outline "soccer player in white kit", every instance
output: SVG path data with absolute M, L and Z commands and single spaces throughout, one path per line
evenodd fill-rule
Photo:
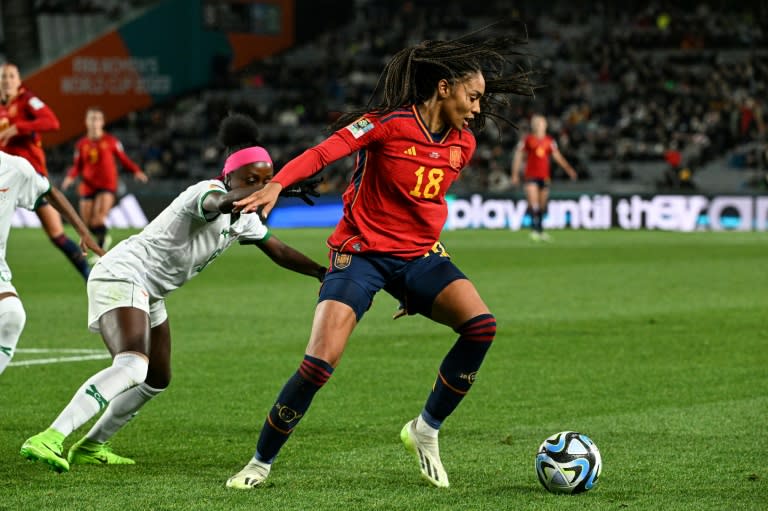
M 26 321 L 26 315 L 18 294 L 12 283 L 12 273 L 6 261 L 6 248 L 13 216 L 17 207 L 34 210 L 44 198 L 70 222 L 81 237 L 81 248 L 84 252 L 88 248 L 101 255 L 103 252 L 98 245 L 90 236 L 87 228 L 64 195 L 50 184 L 47 178 L 36 172 L 32 166 L 25 158 L 0 152 L 0 375 L 10 362 Z
M 113 358 L 112 365 L 93 375 L 84 383 L 48 429 L 28 439 L 19 453 L 28 459 L 44 461 L 56 472 L 67 472 L 71 464 L 133 464 L 134 460 L 114 454 L 107 442 L 148 401 L 167 387 L 171 379 L 170 346 L 171 337 L 164 300 L 167 295 L 198 274 L 233 243 L 255 244 L 280 266 L 322 280 L 327 269 L 273 236 L 256 214 L 232 213 L 233 202 L 249 195 L 269 182 L 273 174 L 272 162 L 266 150 L 258 146 L 256 125 L 250 118 L 236 114 L 223 120 L 219 137 L 229 154 L 219 179 L 201 181 L 185 190 L 141 232 L 116 245 L 94 266 L 88 281 L 88 325 L 90 330 L 100 333 Z M 63 457 L 63 441 L 68 435 L 103 410 L 103 414 L 87 434 L 70 448 L 67 458 Z

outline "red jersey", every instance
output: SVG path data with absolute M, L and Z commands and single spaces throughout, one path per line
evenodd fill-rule
M 550 156 L 557 147 L 557 145 L 553 138 L 547 135 L 541 138 L 531 134 L 526 136 L 523 140 L 519 142 L 527 156 L 527 160 L 524 175 L 525 179 L 550 179 Z
M 60 126 L 59 121 L 51 109 L 41 100 L 22 86 L 17 95 L 4 104 L 0 104 L 0 131 L 12 125 L 18 130 L 18 134 L 10 139 L 6 145 L 0 149 L 10 154 L 23 157 L 29 161 L 38 173 L 44 176 L 48 175 L 45 158 L 39 132 L 57 130 Z
M 430 134 L 416 107 L 395 110 L 385 115 L 367 114 L 348 126 L 339 130 L 326 140 L 288 163 L 273 179 L 285 187 L 309 177 L 328 164 L 354 152 L 358 153 L 351 181 L 343 196 L 343 217 L 328 240 L 328 245 L 335 250 L 354 253 L 373 252 L 409 259 L 422 256 L 434 246 L 447 219 L 446 192 L 471 158 L 476 146 L 475 138 L 469 130 L 457 130 L 451 127 L 441 134 Z
M 108 133 L 103 133 L 99 139 L 91 139 L 86 136 L 78 140 L 75 147 L 74 162 L 72 167 L 67 174 L 71 178 L 81 177 L 81 182 L 79 191 L 81 196 L 87 196 L 92 194 L 97 190 L 107 190 L 115 193 L 117 189 L 118 175 L 115 156 L 127 170 L 134 174 L 141 172 L 139 166 L 127 157 L 119 140 Z

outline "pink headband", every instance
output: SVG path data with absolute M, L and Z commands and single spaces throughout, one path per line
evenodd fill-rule
M 235 170 L 245 165 L 257 162 L 267 162 L 271 164 L 273 163 L 266 149 L 258 146 L 254 146 L 237 151 L 229 156 L 226 160 L 224 168 L 222 172 L 222 176 L 225 176 Z

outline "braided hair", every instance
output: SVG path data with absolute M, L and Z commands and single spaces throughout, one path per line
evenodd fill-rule
M 492 34 L 488 37 L 480 37 L 493 29 L 501 29 L 500 23 L 495 23 L 453 40 L 445 41 L 424 41 L 417 45 L 401 50 L 388 62 L 380 76 L 371 98 L 365 108 L 343 114 L 333 125 L 333 129 L 341 128 L 366 113 L 373 112 L 383 115 L 408 105 L 421 103 L 432 97 L 440 80 L 447 79 L 452 85 L 479 71 L 485 78 L 485 93 L 480 100 L 481 113 L 475 116 L 473 126 L 482 130 L 488 117 L 515 125 L 498 113 L 500 109 L 509 105 L 511 95 L 533 96 L 534 86 L 530 80 L 530 72 L 516 68 L 512 71 L 511 57 L 526 56 L 517 48 L 528 41 L 524 25 L 521 36 L 512 35 L 506 30 L 499 34 Z

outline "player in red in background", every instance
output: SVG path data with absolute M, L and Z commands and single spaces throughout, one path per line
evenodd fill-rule
M 476 141 L 469 124 L 481 129 L 489 109 L 512 92 L 530 94 L 531 88 L 524 75 L 504 75 L 504 67 L 515 46 L 515 38 L 504 36 L 478 41 L 466 37 L 451 41 L 427 41 L 398 52 L 387 65 L 378 83 L 384 87 L 381 103 L 344 116 L 335 126 L 344 126 L 327 139 L 289 162 L 262 190 L 234 204 L 244 212 L 261 211 L 265 216 L 272 210 L 282 189 L 310 177 L 332 162 L 357 152 L 356 167 L 343 198 L 344 214 L 329 240 L 331 266 L 320 291 L 309 341 L 302 363 L 281 391 L 262 428 L 254 457 L 242 470 L 227 481 L 227 487 L 249 489 L 264 482 L 279 451 L 309 407 L 316 392 L 328 381 L 339 362 L 351 333 L 382 288 L 400 301 L 408 314 L 419 314 L 453 329 L 460 336 L 443 361 L 423 411 L 403 427 L 400 436 L 407 449 L 417 454 L 422 476 L 438 488 L 450 486 L 440 458 L 437 438 L 440 427 L 468 392 L 496 333 L 496 321 L 471 282 L 453 263 L 438 239 L 447 217 L 446 192 L 475 152 Z M 374 393 L 388 392 L 386 380 L 371 386 Z
M 48 172 L 39 132 L 51 131 L 59 129 L 59 122 L 52 110 L 41 100 L 23 86 L 17 65 L 7 63 L 0 67 L 0 150 L 13 155 L 20 156 L 28 160 L 36 172 L 47 178 Z M 45 231 L 56 247 L 63 252 L 86 280 L 90 271 L 86 257 L 75 242 L 65 235 L 60 214 L 44 200 L 35 211 Z
M 146 184 L 148 177 L 125 153 L 119 140 L 104 131 L 105 120 L 103 111 L 95 106 L 87 110 L 85 120 L 87 134 L 76 143 L 73 165 L 62 183 L 62 189 L 66 190 L 79 176 L 81 180 L 79 187 L 80 204 L 79 204 L 80 214 L 99 243 L 106 251 L 110 244 L 106 224 L 107 217 L 116 200 L 118 174 L 115 156 L 133 175 L 136 180 Z
M 516 187 L 519 183 L 520 169 L 524 155 L 527 157 L 524 174 L 526 199 L 532 220 L 532 227 L 531 238 L 535 241 L 550 240 L 549 234 L 543 232 L 543 217 L 546 213 L 551 177 L 549 156 L 551 155 L 566 172 L 572 180 L 576 180 L 578 176 L 576 172 L 560 152 L 554 139 L 546 134 L 547 122 L 544 116 L 534 115 L 531 119 L 531 126 L 532 132 L 519 142 L 515 150 L 512 167 L 511 184 Z

